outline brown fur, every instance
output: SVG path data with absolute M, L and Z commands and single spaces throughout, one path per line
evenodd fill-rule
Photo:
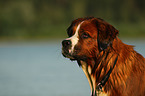
M 77 45 L 75 47 L 75 51 L 72 55 L 73 58 L 78 61 L 81 66 L 81 61 L 86 62 L 87 66 L 91 68 L 91 72 L 90 75 L 94 78 L 96 86 L 113 66 L 116 58 L 118 58 L 114 68 L 113 69 L 108 80 L 103 88 L 103 92 L 104 92 L 109 96 L 145 96 L 145 58 L 135 51 L 134 52 L 133 46 L 128 45 L 123 43 L 117 36 L 118 32 L 114 27 L 103 20 L 98 18 L 88 17 L 90 18 L 80 18 L 73 21 L 71 25 L 68 29 L 68 35 L 71 37 L 74 33 L 76 29 L 76 27 L 80 22 L 84 21 L 80 28 L 79 35 L 79 41 Z M 89 34 L 89 38 L 85 39 L 81 37 L 84 32 L 88 34 Z

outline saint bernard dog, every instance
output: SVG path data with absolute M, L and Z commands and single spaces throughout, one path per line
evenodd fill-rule
M 91 17 L 87 17 L 85 18 L 80 18 L 73 21 L 67 30 L 68 38 L 62 41 L 62 53 L 64 57 L 70 58 L 70 60 L 75 60 L 79 63 L 78 64 L 83 70 L 88 80 L 91 90 L 91 96 L 145 96 L 145 58 L 134 50 L 133 46 L 125 44 L 117 37 L 119 31 L 116 29 L 111 25 L 103 20 L 103 19 Z

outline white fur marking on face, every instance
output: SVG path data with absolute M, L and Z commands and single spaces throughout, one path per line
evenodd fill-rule
M 84 21 L 80 23 L 77 27 L 75 33 L 71 38 L 70 36 L 71 43 L 72 41 L 72 46 L 70 50 L 68 50 L 72 53 L 73 53 L 75 45 L 77 44 L 79 40 L 78 36 L 80 27 L 81 25 Z

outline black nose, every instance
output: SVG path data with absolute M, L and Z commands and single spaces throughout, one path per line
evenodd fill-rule
M 62 42 L 62 46 L 65 47 L 67 47 L 71 45 L 71 41 L 69 40 L 63 40 Z

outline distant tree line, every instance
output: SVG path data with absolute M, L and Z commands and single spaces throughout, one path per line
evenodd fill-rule
M 0 3 L 0 36 L 3 37 L 36 37 L 34 36 L 41 37 L 54 37 L 57 35 L 54 33 L 57 33 L 58 37 L 64 36 L 64 32 L 72 20 L 79 17 L 84 17 L 89 16 L 100 17 L 114 24 L 145 24 L 145 0 L 1 0 Z M 144 29 L 142 27 L 142 34 Z

